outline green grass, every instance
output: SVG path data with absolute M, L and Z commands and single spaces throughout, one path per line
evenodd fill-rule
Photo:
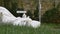
M 35 29 L 31 27 L 23 26 L 19 26 L 7 25 L 0 25 L 0 34 L 60 34 L 60 28 L 59 30 L 60 24 L 56 25 L 57 24 L 50 24 L 42 23 L 40 27 Z

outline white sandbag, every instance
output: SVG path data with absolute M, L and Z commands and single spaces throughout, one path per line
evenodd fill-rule
M 22 18 L 26 18 L 27 17 L 25 13 L 22 15 Z
M 2 22 L 7 23 L 13 23 L 11 22 L 15 21 L 16 18 L 11 17 L 7 16 L 3 16 L 2 18 Z
M 2 7 L 0 7 L 0 12 L 4 13 L 3 14 L 3 15 L 11 17 L 14 17 L 6 8 Z
M 6 23 L 11 22 L 17 18 L 11 14 L 6 8 L 2 7 L 0 7 L 0 13 L 2 13 L 2 22 Z
M 34 21 L 34 20 L 30 23 L 33 28 L 41 27 L 40 26 L 41 23 L 38 21 Z
M 32 20 L 29 15 L 26 19 L 28 22 L 32 21 Z
M 31 27 L 35 28 L 39 27 L 41 23 L 38 21 L 33 20 L 28 16 L 26 19 L 26 24 L 27 26 L 31 26 Z
M 25 26 L 26 24 L 26 19 L 22 18 L 17 18 L 13 23 L 13 25 Z
M 30 26 L 34 28 L 35 28 L 39 27 L 41 23 L 38 21 L 33 20 L 33 22 L 32 20 L 29 24 L 28 22 L 28 26 Z

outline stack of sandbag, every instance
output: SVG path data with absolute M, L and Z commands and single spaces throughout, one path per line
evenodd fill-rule
M 29 19 L 29 15 L 26 20 L 27 21 L 26 25 L 29 26 L 33 27 L 34 28 L 40 27 L 41 23 L 39 21 L 33 20 L 30 18 Z
M 25 25 L 30 26 L 34 28 L 35 28 L 39 27 L 41 23 L 38 21 L 32 20 L 29 16 L 27 17 L 24 13 L 22 17 L 16 17 L 12 14 L 5 8 L 4 7 L 0 7 L 0 21 L 1 21 L 6 24 L 10 24 L 22 26 L 27 26 Z

